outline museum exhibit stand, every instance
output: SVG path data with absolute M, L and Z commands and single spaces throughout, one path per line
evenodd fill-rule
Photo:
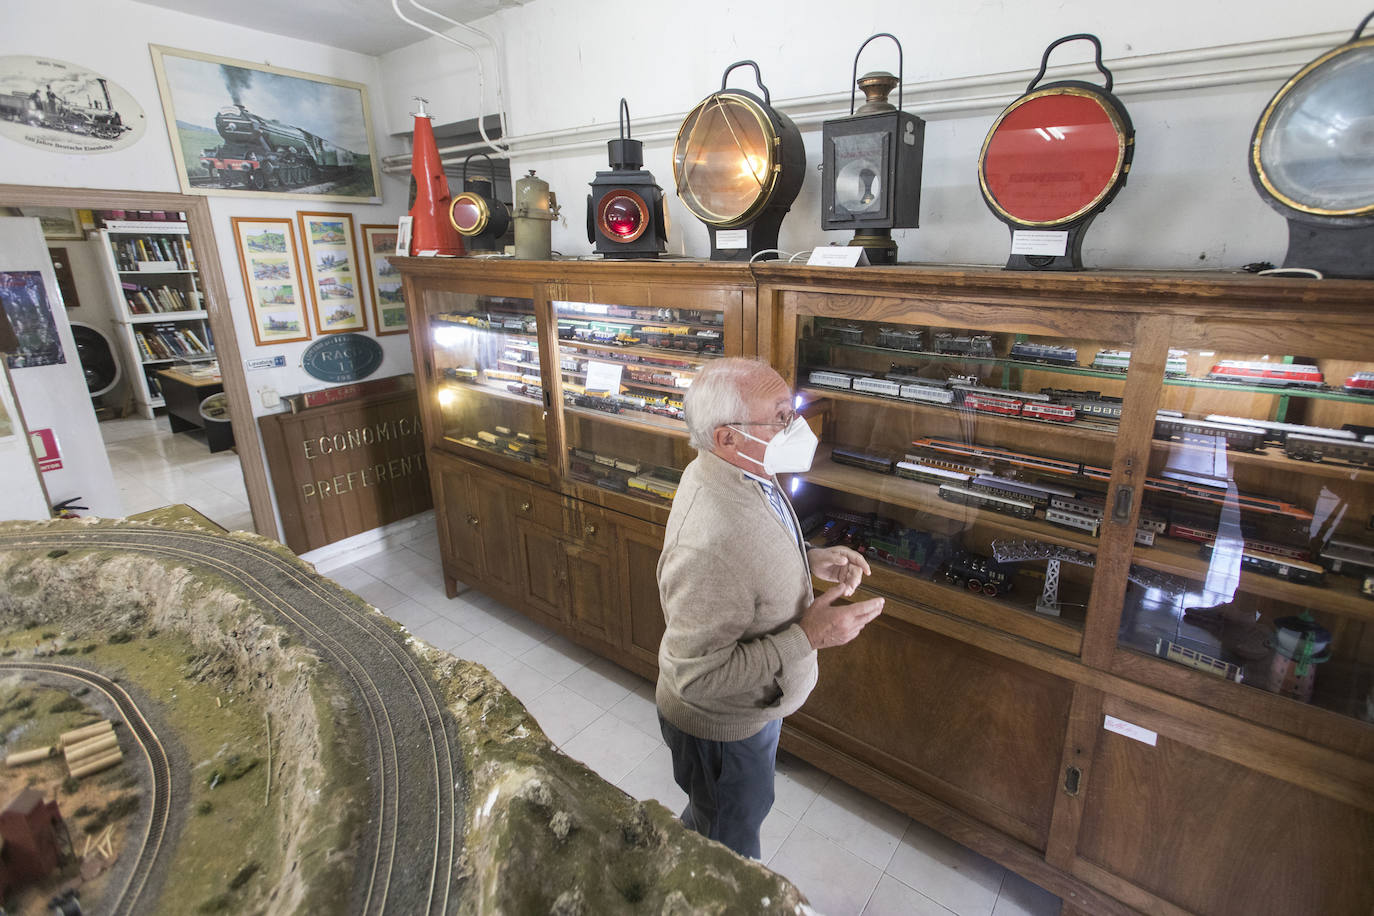
M 655 573 L 671 496 L 691 457 L 680 401 L 698 368 L 721 355 L 760 355 L 784 374 L 822 443 L 811 471 L 786 481 L 809 540 L 863 549 L 874 569 L 857 596 L 884 595 L 886 610 L 848 646 L 822 651 L 820 685 L 783 731 L 782 747 L 1038 883 L 1081 913 L 1369 914 L 1374 902 L 1374 576 L 1374 359 L 1374 284 L 1195 272 L 1034 272 L 924 267 L 837 269 L 776 264 L 556 262 L 400 258 L 447 590 L 468 583 L 634 672 L 653 678 L 663 625 Z

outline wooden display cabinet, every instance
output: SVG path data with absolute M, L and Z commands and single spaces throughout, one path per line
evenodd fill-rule
M 663 623 L 655 576 L 673 477 L 694 455 L 671 401 L 704 362 L 720 354 L 762 354 L 796 387 L 823 443 L 812 470 L 788 483 L 811 537 L 865 546 L 875 567 L 862 592 L 886 597 L 886 611 L 851 644 L 822 652 L 820 686 L 784 729 L 783 746 L 1060 895 L 1068 913 L 1368 913 L 1374 905 L 1374 700 L 1374 598 L 1366 597 L 1359 546 L 1374 544 L 1374 469 L 1342 459 L 1300 460 L 1248 419 L 1325 428 L 1374 426 L 1374 402 L 1354 373 L 1374 368 L 1373 283 L 1165 273 L 1046 273 L 908 268 L 844 270 L 772 265 L 402 259 L 448 591 L 469 583 L 630 669 L 653 678 Z M 1276 363 L 1323 374 L 1320 386 L 1207 378 L 1228 361 Z M 1336 573 L 1322 553 L 1334 541 L 1357 545 Z M 1282 563 L 1243 553 L 1257 547 L 1289 554 Z

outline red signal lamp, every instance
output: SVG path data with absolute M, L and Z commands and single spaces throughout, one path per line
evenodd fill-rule
M 1012 249 L 1006 269 L 1080 270 L 1082 238 L 1093 218 L 1109 204 L 1126 181 L 1134 154 L 1134 130 L 1125 108 L 1111 93 L 1112 75 L 1103 64 L 1099 38 L 1090 34 L 1075 34 L 1053 41 L 1044 52 L 1040 69 L 1023 94 L 998 116 L 983 143 L 978 166 L 980 187 L 986 204 L 1012 231 Z M 1049 55 L 1059 44 L 1082 39 L 1094 45 L 1096 67 L 1105 79 L 1105 86 L 1074 80 L 1058 81 L 1036 88 L 1046 71 Z
M 587 226 L 588 239 L 595 244 L 595 250 L 608 259 L 657 258 L 667 247 L 667 218 L 663 192 L 650 172 L 643 169 L 643 143 L 631 138 L 627 100 L 620 100 L 620 139 L 608 141 L 609 171 L 599 171 L 591 184 L 592 193 L 588 195 Z
M 412 241 L 410 253 L 417 256 L 461 256 L 465 253 L 462 239 L 454 230 L 447 218 L 451 202 L 450 190 L 439 156 L 431 122 L 432 117 L 423 110 L 426 100 L 416 97 L 420 110 L 415 114 L 413 141 L 409 215 L 412 219 Z

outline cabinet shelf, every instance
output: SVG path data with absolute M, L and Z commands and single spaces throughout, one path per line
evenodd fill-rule
M 840 389 L 817 388 L 802 386 L 796 390 L 807 398 L 807 403 L 814 403 L 824 398 L 881 406 L 903 406 L 919 412 L 934 414 L 958 414 L 976 419 L 980 425 L 987 424 L 987 428 L 999 431 L 1024 430 L 1030 427 L 1038 427 L 1072 431 L 1075 437 L 1108 444 L 1115 440 L 1114 425 L 1088 419 L 1079 419 L 1072 423 L 1065 423 L 1021 417 L 1011 418 L 984 411 L 977 411 L 953 405 L 934 404 L 896 398 L 887 398 L 875 395 L 858 394 Z
M 131 313 L 128 318 L 129 323 L 136 324 L 150 324 L 167 322 L 203 319 L 208 318 L 208 313 L 204 310 L 185 310 L 183 311 L 173 311 L 154 313 Z
M 564 410 L 567 414 L 600 421 L 614 425 L 686 439 L 689 433 L 685 422 L 668 417 L 659 417 L 639 411 L 630 412 L 632 416 L 627 416 L 626 412 L 614 413 L 569 405 L 565 405 Z
M 696 370 L 704 360 L 715 358 L 721 354 L 709 354 L 698 351 L 691 351 L 635 345 L 620 346 L 572 340 L 559 339 L 560 349 L 578 349 L 591 352 L 637 355 L 650 360 L 679 360 L 689 365 L 665 366 L 663 368 L 685 369 Z
M 431 330 L 448 329 L 457 329 L 466 330 L 476 333 L 531 342 L 531 346 L 537 343 L 537 335 L 498 327 L 484 327 L 434 318 L 431 322 Z

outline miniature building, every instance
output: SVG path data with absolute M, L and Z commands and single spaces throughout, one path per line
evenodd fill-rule
M 45 801 L 39 792 L 26 788 L 11 799 L 0 814 L 0 900 L 12 889 L 45 878 L 56 868 L 60 857 L 58 832 L 63 823 L 57 801 Z

